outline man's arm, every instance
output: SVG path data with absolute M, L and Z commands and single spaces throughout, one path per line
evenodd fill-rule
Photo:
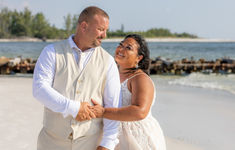
M 119 105 L 120 86 L 120 81 L 119 74 L 116 63 L 115 62 L 113 58 L 114 57 L 110 57 L 110 65 L 108 70 L 107 75 L 106 83 L 104 91 L 104 107 L 118 107 Z M 103 119 L 104 123 L 103 132 L 103 137 L 99 147 L 98 146 L 97 150 L 105 150 L 105 148 L 110 150 L 114 149 L 114 148 L 118 142 L 118 138 L 117 137 L 118 133 L 119 121 L 115 121 L 107 119 Z
M 71 115 L 75 118 L 79 120 L 80 119 L 79 116 L 84 116 L 83 115 L 84 113 L 83 113 L 86 108 L 79 110 L 80 108 L 80 103 L 76 101 L 71 100 L 65 97 L 58 92 L 54 89 L 52 87 L 54 77 L 55 73 L 55 65 L 56 61 L 55 50 L 52 44 L 44 48 L 38 59 L 34 70 L 33 83 L 33 96 L 41 103 L 46 107 L 55 112 L 57 112 L 62 113 L 64 117 L 68 117 L 66 116 Z M 87 113 L 84 115 L 87 116 Z M 78 117 L 77 114 L 80 114 Z

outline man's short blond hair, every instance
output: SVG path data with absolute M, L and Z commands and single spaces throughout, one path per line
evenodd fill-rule
M 100 15 L 104 17 L 109 19 L 109 17 L 107 13 L 103 10 L 95 6 L 91 6 L 86 8 L 80 13 L 78 20 L 78 22 L 79 24 L 83 22 L 84 21 L 88 22 L 90 18 L 91 19 L 94 15 Z

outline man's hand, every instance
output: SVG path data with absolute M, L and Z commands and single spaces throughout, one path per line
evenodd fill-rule
M 95 114 L 96 118 L 102 118 L 104 114 L 105 110 L 105 108 L 103 107 L 94 100 L 92 98 L 91 100 L 94 105 L 95 106 L 88 106 L 93 113 Z
M 80 108 L 78 113 L 76 117 L 76 120 L 79 121 L 91 120 L 92 118 L 96 118 L 95 114 L 90 110 L 88 106 L 90 106 L 89 103 L 85 102 L 81 102 Z
M 98 146 L 96 150 L 110 150 L 106 148 L 101 146 Z

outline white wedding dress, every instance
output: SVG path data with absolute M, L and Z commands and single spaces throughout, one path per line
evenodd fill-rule
M 166 146 L 164 136 L 161 128 L 159 124 L 156 119 L 152 116 L 151 112 L 151 108 L 146 118 L 142 120 L 138 121 L 127 121 L 129 122 L 122 121 L 120 126 L 119 137 L 119 143 L 116 147 L 115 150 L 166 150 Z M 131 93 L 128 89 L 127 85 L 128 79 L 121 84 L 122 96 L 122 106 L 126 106 L 131 105 Z M 155 98 L 155 92 L 154 94 L 154 98 L 152 104 L 153 105 Z M 135 76 L 131 77 L 132 78 Z

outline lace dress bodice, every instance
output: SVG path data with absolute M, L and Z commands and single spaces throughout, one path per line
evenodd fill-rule
M 122 106 L 126 106 L 131 105 L 131 95 L 132 95 L 128 88 L 127 84 L 128 80 L 127 78 L 122 84 L 121 82 L 121 86 L 122 98 Z
M 121 83 L 122 100 L 122 106 L 127 106 L 131 105 L 131 100 L 132 94 L 129 90 L 127 84 L 129 79 L 133 78 L 134 76 L 132 77 L 128 79 L 127 79 Z M 155 90 L 154 88 L 154 95 L 152 103 L 152 105 L 154 104 L 156 96 Z M 148 114 L 148 116 L 151 115 L 151 107 L 150 110 Z M 153 87 L 155 88 L 155 86 Z M 153 84 L 154 86 L 154 83 Z
M 151 112 L 151 108 L 146 118 L 142 120 L 136 121 L 122 121 L 121 124 L 120 128 L 119 137 L 120 142 L 116 148 L 115 150 L 166 150 L 165 145 L 165 140 L 161 129 L 156 119 L 153 118 Z M 131 105 L 131 98 L 132 94 L 129 90 L 127 86 L 128 80 L 130 79 L 126 79 L 121 85 L 122 99 L 122 106 L 127 106 Z M 154 94 L 154 98 L 152 104 L 152 106 L 155 98 L 155 92 Z

